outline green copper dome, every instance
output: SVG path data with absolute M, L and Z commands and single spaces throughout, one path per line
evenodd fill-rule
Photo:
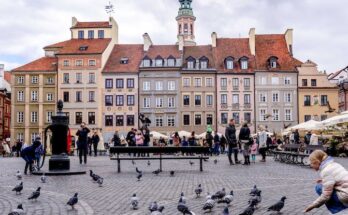
M 194 16 L 193 13 L 191 5 L 192 1 L 193 0 L 179 0 L 179 2 L 181 5 L 180 9 L 179 7 L 178 17 L 183 16 Z

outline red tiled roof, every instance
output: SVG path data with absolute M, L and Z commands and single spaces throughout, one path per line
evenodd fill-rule
M 109 22 L 102 21 L 104 22 L 77 22 L 75 26 L 71 27 L 72 28 L 110 28 L 112 27 Z
M 56 71 L 57 69 L 57 58 L 53 57 L 43 57 L 17 68 L 12 70 L 13 71 Z
M 115 45 L 105 66 L 103 72 L 138 72 L 140 63 L 143 57 L 143 45 L 141 44 L 123 44 L 121 45 Z M 120 60 L 122 59 L 120 58 L 128 58 L 128 64 L 121 64 Z
M 255 67 L 255 57 L 251 54 L 249 46 L 249 39 L 247 38 L 218 38 L 217 41 L 217 45 L 214 49 L 215 65 L 218 71 L 229 72 L 253 72 L 253 71 Z M 248 63 L 248 69 L 246 70 L 241 70 L 240 66 L 239 59 L 244 56 L 248 58 L 249 58 Z M 228 57 L 233 57 L 234 59 L 234 66 L 232 70 L 227 70 L 225 64 L 225 59 Z
M 181 57 L 180 51 L 178 49 L 178 45 L 152 45 L 147 52 L 144 53 L 144 56 L 146 56 L 152 59 L 154 59 L 158 56 L 160 56 L 165 59 L 169 57 L 170 56 L 172 56 L 177 59 Z
M 183 57 L 184 64 L 183 66 L 185 67 L 187 60 L 185 60 L 189 57 L 192 57 L 196 59 L 197 60 L 204 56 L 209 59 L 209 63 L 208 68 L 213 68 L 215 67 L 213 55 L 213 50 L 211 45 L 200 45 L 198 46 L 188 46 L 184 47 L 184 59 Z
M 72 39 L 65 41 L 61 42 L 44 47 L 44 49 L 55 48 L 60 48 L 58 54 L 100 54 L 104 52 L 111 40 L 112 39 Z M 78 49 L 82 46 L 88 46 L 87 50 L 83 51 L 82 51 Z
M 291 56 L 288 50 L 284 34 L 271 34 L 269 35 L 256 35 L 255 41 L 256 51 L 256 60 L 257 70 L 265 70 L 286 71 L 293 71 L 297 69 L 295 68 L 303 63 Z M 274 56 L 278 58 L 279 67 L 274 69 L 270 69 L 268 65 L 268 61 L 271 56 Z
M 348 66 L 346 67 L 345 68 L 333 73 L 329 74 L 328 77 L 331 81 L 333 79 L 340 74 L 342 72 L 347 72 L 344 70 L 348 70 Z
M 11 83 L 11 73 L 9 71 L 5 71 L 4 74 L 4 79 L 9 83 Z

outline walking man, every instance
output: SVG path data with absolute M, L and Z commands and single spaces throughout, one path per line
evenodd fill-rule
M 96 130 L 91 138 L 91 141 L 93 145 L 94 155 L 96 158 L 97 154 L 97 150 L 98 144 L 100 140 L 99 136 L 98 135 Z
M 234 164 L 231 157 L 232 153 L 234 154 L 234 159 L 236 164 L 237 164 L 241 163 L 238 160 L 238 148 L 236 135 L 236 131 L 234 119 L 230 119 L 229 124 L 225 131 L 225 136 L 227 140 L 228 146 L 228 157 L 230 164 L 230 165 L 234 165 Z
M 87 158 L 88 144 L 88 134 L 90 131 L 91 130 L 87 128 L 84 122 L 80 124 L 82 125 L 81 126 L 79 130 L 78 130 L 76 134 L 78 137 L 78 144 L 79 156 L 80 164 L 82 164 L 82 156 L 84 156 L 84 164 L 88 163 L 87 162 Z

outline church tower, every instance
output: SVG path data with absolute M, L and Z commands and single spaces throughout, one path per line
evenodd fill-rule
M 180 7 L 178 12 L 178 16 L 176 18 L 178 26 L 178 39 L 180 43 L 180 37 L 183 38 L 184 46 L 194 46 L 196 45 L 195 38 L 195 22 L 196 18 L 193 14 L 193 11 L 191 6 L 192 0 L 179 0 L 181 6 Z

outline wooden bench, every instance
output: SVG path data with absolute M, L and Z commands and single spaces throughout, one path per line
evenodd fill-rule
M 209 153 L 209 147 L 110 147 L 110 160 L 117 160 L 117 169 L 118 173 L 121 172 L 121 160 L 160 160 L 160 166 L 159 168 L 162 172 L 162 160 L 181 160 L 185 159 L 194 160 L 200 160 L 200 171 L 203 171 L 203 160 L 209 159 L 209 157 L 203 155 Z M 153 153 L 154 155 L 150 157 L 120 157 L 120 154 L 128 154 L 128 153 L 132 154 L 137 153 L 144 154 L 149 153 Z M 174 154 L 178 153 L 197 154 L 194 156 L 183 156 L 183 157 L 168 155 L 170 156 L 162 156 L 165 154 Z

